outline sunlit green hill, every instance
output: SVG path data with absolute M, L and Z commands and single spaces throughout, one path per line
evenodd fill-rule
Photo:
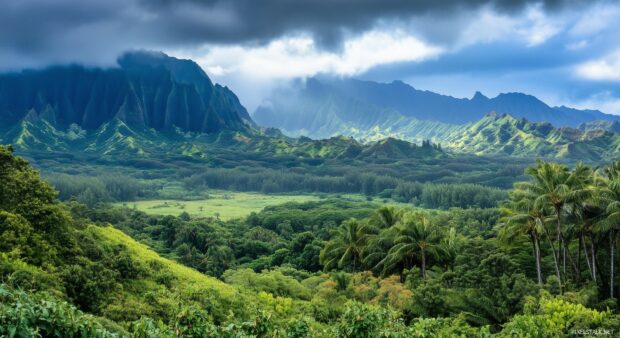
M 450 134 L 442 143 L 445 147 L 454 151 L 487 155 L 496 154 L 524 157 L 566 158 L 590 161 L 596 161 L 613 159 L 620 157 L 620 134 L 601 129 L 583 130 L 571 128 L 554 128 L 550 123 L 543 123 L 531 122 L 525 119 L 518 119 L 509 115 L 490 113 L 480 120 Z

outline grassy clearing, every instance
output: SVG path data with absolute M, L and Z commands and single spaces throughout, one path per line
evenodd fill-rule
M 117 203 L 121 205 L 139 210 L 149 214 L 166 215 L 172 215 L 177 216 L 183 212 L 186 212 L 192 216 L 203 217 L 219 217 L 224 220 L 244 217 L 248 215 L 252 212 L 258 212 L 267 206 L 282 204 L 288 202 L 304 202 L 318 200 L 319 196 L 309 195 L 269 195 L 257 193 L 236 192 L 224 191 L 211 191 L 207 199 L 187 201 L 170 199 L 163 199 L 127 202 Z

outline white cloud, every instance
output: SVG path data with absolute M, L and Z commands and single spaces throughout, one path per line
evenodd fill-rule
M 571 106 L 581 109 L 592 109 L 593 106 L 605 113 L 611 114 L 620 115 L 620 98 L 616 97 L 609 91 L 604 91 L 595 94 L 584 100 L 577 102 L 571 104 Z
M 205 46 L 199 49 L 183 50 L 170 50 L 165 52 L 177 57 L 194 59 L 217 82 L 224 83 L 242 95 L 243 103 L 251 112 L 274 87 L 285 84 L 289 79 L 312 76 L 321 73 L 326 73 L 347 76 L 353 76 L 376 66 L 396 62 L 416 62 L 435 57 L 443 52 L 442 48 L 430 45 L 416 37 L 408 34 L 401 30 L 387 31 L 374 30 L 346 41 L 339 51 L 322 50 L 311 37 L 302 35 L 285 37 L 273 41 L 263 46 Z
M 456 49 L 481 43 L 490 43 L 498 41 L 520 41 L 528 47 L 533 47 L 544 43 L 561 32 L 567 24 L 565 16 L 548 16 L 543 10 L 540 4 L 530 6 L 525 10 L 523 14 L 517 16 L 498 13 L 491 8 L 487 7 L 482 9 L 476 13 L 471 13 L 476 18 L 473 20 L 469 20 L 468 24 L 461 30 L 460 38 L 456 45 Z
M 580 14 L 578 19 L 570 30 L 569 34 L 576 37 L 591 36 L 612 29 L 618 25 L 618 21 L 620 18 L 620 5 L 607 3 L 605 4 L 599 4 L 592 7 L 581 13 Z
M 519 35 L 526 41 L 527 46 L 531 47 L 539 45 L 558 34 L 562 30 L 564 23 L 559 19 L 555 19 L 544 14 L 539 4 L 528 9 L 525 16 L 525 21 L 521 22 L 519 26 L 516 30 Z
M 576 67 L 576 74 L 580 77 L 588 80 L 603 81 L 620 81 L 620 50 L 618 50 L 600 59 L 587 62 L 581 64 Z
M 267 78 L 287 78 L 309 76 L 322 72 L 344 75 L 355 75 L 381 64 L 405 61 L 422 61 L 440 54 L 443 49 L 428 44 L 415 37 L 400 31 L 390 32 L 372 31 L 347 41 L 339 52 L 321 50 L 310 36 L 287 37 L 275 40 L 264 46 L 252 47 L 230 46 L 215 46 L 202 48 L 202 52 L 172 52 L 173 55 L 180 55 L 189 57 L 195 60 L 209 72 L 219 76 L 237 73 L 242 73 L 250 77 Z

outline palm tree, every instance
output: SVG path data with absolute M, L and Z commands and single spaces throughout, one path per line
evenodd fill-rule
M 597 282 L 596 264 L 596 245 L 595 234 L 599 229 L 598 225 L 606 216 L 606 206 L 602 206 L 602 202 L 600 198 L 589 200 L 577 209 L 575 209 L 576 217 L 580 223 L 579 232 L 579 256 L 578 261 L 580 264 L 581 251 L 583 250 L 587 265 L 592 281 Z M 585 239 L 589 239 L 590 247 L 588 247 L 588 241 Z M 600 195 L 600 192 L 594 195 Z
M 521 236 L 528 236 L 532 243 L 537 275 L 538 284 L 543 285 L 543 278 L 541 266 L 541 260 L 540 239 L 545 230 L 545 224 L 547 217 L 543 211 L 535 207 L 534 199 L 528 198 L 527 194 L 520 193 L 518 189 L 510 194 L 511 200 L 504 205 L 501 210 L 503 216 L 500 224 L 499 238 L 503 241 L 508 242 Z M 556 259 L 555 263 L 558 282 L 561 283 L 558 264 Z
M 564 208 L 567 203 L 574 203 L 585 200 L 590 196 L 591 191 L 585 183 L 592 169 L 579 163 L 573 171 L 569 171 L 567 167 L 561 164 L 538 161 L 536 166 L 526 169 L 526 174 L 532 177 L 532 181 L 522 183 L 515 185 L 519 189 L 528 191 L 534 196 L 536 196 L 534 207 L 541 210 L 550 207 L 554 213 L 556 224 L 556 240 L 558 244 L 558 251 L 554 254 L 556 261 L 559 261 L 561 252 L 563 254 L 564 270 L 565 272 L 566 258 L 567 254 L 575 270 L 576 267 L 570 255 L 566 250 L 568 246 L 564 237 L 561 219 Z
M 371 268 L 376 271 L 381 269 L 384 267 L 380 263 L 392 246 L 396 236 L 396 232 L 394 226 L 396 224 L 402 219 L 403 213 L 402 209 L 397 209 L 392 206 L 384 206 L 380 208 L 370 217 L 369 222 L 374 228 L 379 229 L 379 233 L 375 234 L 369 236 L 365 250 L 363 254 L 364 255 L 363 264 L 374 268 Z
M 377 231 L 372 225 L 352 219 L 344 222 L 333 232 L 332 237 L 328 242 L 320 254 L 320 261 L 326 270 L 337 268 L 343 269 L 350 264 L 353 272 L 360 266 L 362 255 L 370 235 L 375 234 Z
M 607 176 L 607 181 L 600 191 L 600 195 L 606 208 L 606 217 L 595 225 L 595 230 L 599 232 L 608 234 L 610 253 L 610 298 L 614 298 L 614 287 L 615 269 L 614 265 L 615 261 L 615 240 L 616 230 L 620 229 L 620 162 L 618 161 L 613 163 L 610 167 L 606 168 L 605 172 Z
M 393 245 L 395 240 L 398 235 L 397 227 L 393 226 L 388 228 L 382 229 L 379 233 L 369 236 L 366 247 L 363 253 L 363 265 L 371 267 L 374 272 L 380 272 L 385 275 L 392 273 L 395 271 L 386 269 L 385 264 L 385 258 Z
M 384 261 L 385 265 L 384 269 L 388 269 L 396 265 L 401 264 L 407 269 L 413 267 L 413 262 L 416 257 L 420 259 L 422 277 L 426 278 L 426 272 L 427 256 L 429 255 L 437 257 L 441 249 L 442 234 L 439 228 L 430 222 L 426 215 L 419 213 L 407 213 L 401 222 L 395 226 L 398 233 L 393 245 Z
M 577 225 L 575 229 L 579 242 L 577 264 L 578 278 L 580 278 L 582 249 L 585 255 L 586 262 L 592 281 L 597 282 L 596 263 L 596 242 L 595 238 L 594 225 L 598 223 L 605 218 L 605 210 L 604 201 L 600 198 L 601 194 L 601 189 L 605 188 L 608 180 L 600 175 L 597 169 L 590 169 L 588 175 L 582 179 L 582 189 L 587 189 L 590 193 L 587 199 L 583 200 L 572 200 L 568 205 L 567 209 Z M 588 249 L 588 241 L 585 239 L 589 239 L 590 246 Z
M 388 228 L 393 226 L 400 221 L 403 215 L 403 211 L 392 206 L 384 206 L 379 208 L 371 218 L 371 222 L 373 222 L 378 228 L 383 229 Z
M 441 251 L 444 255 L 443 259 L 446 263 L 446 269 L 452 270 L 454 262 L 456 258 L 462 243 L 461 238 L 457 235 L 455 227 L 451 227 L 445 235 L 441 242 Z

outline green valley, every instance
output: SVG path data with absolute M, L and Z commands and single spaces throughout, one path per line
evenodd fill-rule
M 583 245 L 597 247 L 598 254 L 576 262 L 579 274 L 570 267 L 556 278 L 553 266 L 559 258 L 549 245 L 540 242 L 540 253 L 532 256 L 530 236 L 540 236 L 539 230 L 527 230 L 531 219 L 559 217 L 561 224 L 582 224 L 567 211 L 576 202 L 568 196 L 564 201 L 567 213 L 556 214 L 542 205 L 533 210 L 527 207 L 538 194 L 555 194 L 557 190 L 536 184 L 546 176 L 550 185 L 568 182 L 574 191 L 583 191 L 583 207 L 598 200 L 587 197 L 595 182 L 601 182 L 593 192 L 611 203 L 614 198 L 617 163 L 600 174 L 583 165 L 572 170 L 560 165 L 540 163 L 526 171 L 531 179 L 517 186 L 502 207 L 434 210 L 351 196 L 292 202 L 268 206 L 245 217 L 228 219 L 186 214 L 180 216 L 148 214 L 133 208 L 100 203 L 90 206 L 73 201 L 57 203 L 54 190 L 22 159 L 13 155 L 10 148 L 0 146 L 0 216 L 1 232 L 0 334 L 10 336 L 43 335 L 109 337 L 121 336 L 280 337 L 468 336 L 485 337 L 528 336 L 542 331 L 546 337 L 573 330 L 616 330 L 620 321 L 615 313 L 613 273 L 603 236 L 609 228 L 598 228 L 585 234 Z M 576 236 L 566 233 L 562 238 L 567 255 L 581 254 Z M 589 263 L 597 260 L 600 285 L 591 281 Z
M 231 89 L 214 83 L 197 63 L 151 52 L 135 51 L 121 55 L 114 67 L 62 66 L 0 74 L 0 337 L 191 337 L 260 338 L 541 337 L 569 337 L 585 332 L 620 333 L 617 266 L 620 213 L 620 136 L 617 132 L 617 118 L 597 111 L 548 106 L 533 96 L 515 93 L 460 99 L 417 89 L 398 81 L 387 84 L 341 78 L 325 84 L 315 79 L 260 106 L 253 120 Z M 281 122 L 283 130 L 260 125 Z

